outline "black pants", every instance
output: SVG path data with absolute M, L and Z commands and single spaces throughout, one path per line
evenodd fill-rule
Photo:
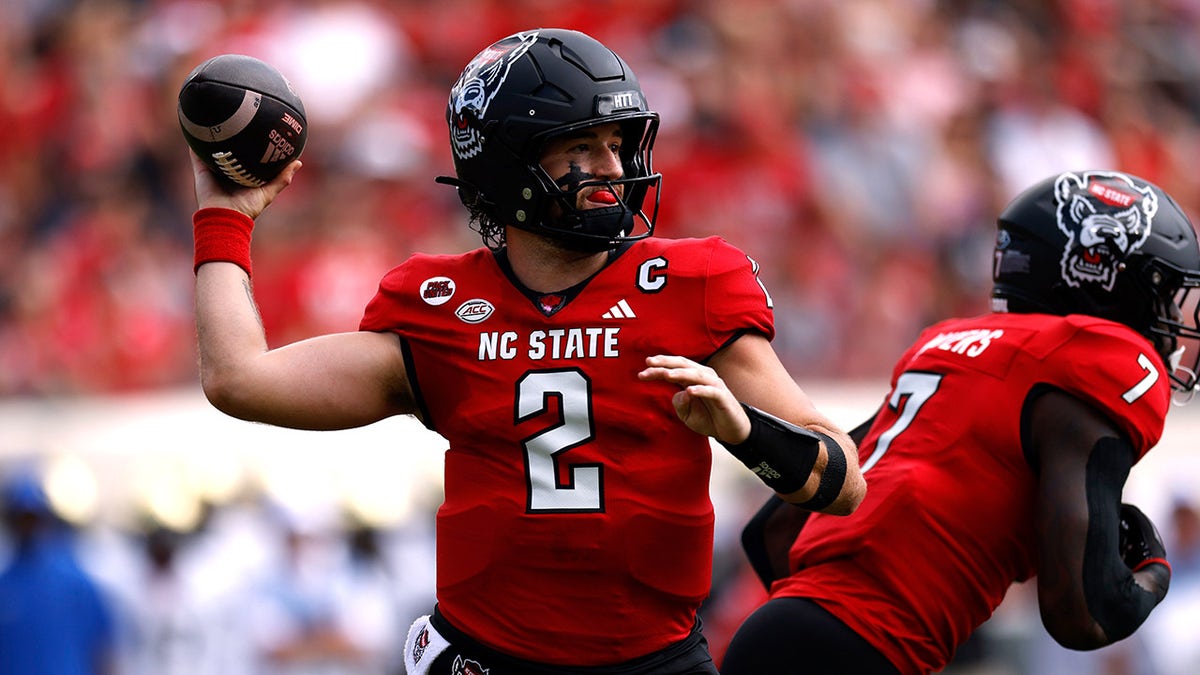
M 899 671 L 885 658 L 860 636 L 813 601 L 802 598 L 778 598 L 769 601 L 753 612 L 737 630 L 726 652 L 720 671 L 721 675 L 778 675 L 791 674 L 818 675 L 850 674 L 859 675 L 899 675 Z
M 434 660 L 430 672 L 434 675 L 457 675 L 461 673 L 485 672 L 489 675 L 719 675 L 709 652 L 707 640 L 702 635 L 699 621 L 688 637 L 655 653 L 627 662 L 610 666 L 580 667 L 560 667 L 534 663 L 500 654 L 480 644 L 451 625 L 436 609 L 429 620 L 435 629 L 452 645 Z M 474 662 L 470 668 L 461 667 L 468 661 Z M 456 659 L 461 666 L 454 669 Z

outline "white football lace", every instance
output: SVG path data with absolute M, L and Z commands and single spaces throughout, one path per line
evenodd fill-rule
M 260 187 L 266 182 L 249 174 L 242 165 L 231 152 L 216 152 L 211 155 L 223 173 L 236 183 L 248 187 Z

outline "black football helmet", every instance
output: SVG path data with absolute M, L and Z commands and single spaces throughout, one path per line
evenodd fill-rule
M 599 251 L 653 234 L 661 175 L 653 172 L 651 156 L 660 116 L 649 109 L 635 74 L 616 53 L 584 33 L 559 29 L 537 29 L 511 35 L 486 48 L 469 63 L 450 92 L 446 114 L 456 177 L 439 177 L 437 181 L 455 186 L 489 246 L 500 246 L 506 224 L 553 238 L 571 249 Z M 607 121 L 621 124 L 623 136 L 621 158 L 624 174 L 618 181 L 590 180 L 560 188 L 538 161 L 548 139 Z M 616 198 L 615 205 L 596 209 L 576 210 L 576 195 L 582 187 L 605 186 Z M 649 191 L 654 193 L 650 216 L 642 210 Z
M 1111 171 L 1068 172 L 1045 179 L 1016 197 L 999 215 L 993 271 L 992 309 L 1000 311 L 1093 315 L 1125 324 L 1147 337 L 1170 366 L 1173 386 L 1180 391 L 1194 391 L 1197 383 L 1196 369 L 1200 359 L 1200 310 L 1194 290 L 1200 286 L 1200 252 L 1194 227 L 1175 201 L 1159 187 L 1133 175 Z M 1185 343 L 1194 353 L 1189 366 L 1180 366 Z

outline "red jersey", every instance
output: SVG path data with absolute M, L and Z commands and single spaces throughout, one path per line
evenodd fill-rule
M 1023 455 L 1021 433 L 1022 407 L 1032 391 L 1044 385 L 1058 388 L 1096 407 L 1129 438 L 1140 459 L 1160 438 L 1171 394 L 1168 371 L 1148 340 L 1124 325 L 1090 317 L 995 313 L 975 318 L 946 321 L 926 329 L 895 366 L 890 393 L 859 450 L 868 486 L 867 496 L 855 513 L 846 517 L 812 514 L 789 554 L 793 576 L 775 582 L 771 597 L 800 596 L 812 598 L 865 638 L 904 673 L 940 671 L 969 634 L 992 615 L 1012 583 L 1035 576 L 1037 557 L 1034 517 L 1036 476 Z
M 633 244 L 569 296 L 531 294 L 516 283 L 490 250 L 482 249 L 455 256 L 416 255 L 386 275 L 365 313 L 361 329 L 396 332 L 402 339 L 409 376 L 426 425 L 450 441 L 445 458 L 445 499 L 437 514 L 438 609 L 455 626 L 486 645 L 516 657 L 550 664 L 607 665 L 645 655 L 686 637 L 693 628 L 697 609 L 710 590 L 714 516 L 708 490 L 712 458 L 709 441 L 679 422 L 671 403 L 676 385 L 638 381 L 646 357 L 658 354 L 681 355 L 702 362 L 747 330 L 774 337 L 773 314 L 752 260 L 720 238 L 677 240 L 650 238 Z

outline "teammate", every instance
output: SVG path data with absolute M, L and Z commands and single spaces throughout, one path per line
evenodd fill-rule
M 268 350 L 251 292 L 249 240 L 253 220 L 290 183 L 298 162 L 265 188 L 225 193 L 195 156 L 197 311 L 203 389 L 215 406 L 234 417 L 311 430 L 351 427 L 410 413 L 450 442 L 445 461 L 445 500 L 438 513 L 437 608 L 409 630 L 408 673 L 552 673 L 571 672 L 649 674 L 716 673 L 697 621 L 697 608 L 709 592 L 713 535 L 708 435 L 725 445 L 783 498 L 807 509 L 846 515 L 855 509 L 865 491 L 853 442 L 821 413 L 784 369 L 769 343 L 774 331 L 771 303 L 752 260 L 722 239 L 670 240 L 652 237 L 661 176 L 652 169 L 651 152 L 659 122 L 627 64 L 605 46 L 580 32 L 541 28 L 503 38 L 474 57 L 452 88 L 447 113 L 456 176 L 438 179 L 456 188 L 486 246 L 456 256 L 415 255 L 385 276 L 357 331 L 327 335 Z
M 855 514 L 837 521 L 769 501 L 742 533 L 746 550 L 771 595 L 737 630 L 721 667 L 724 675 L 784 672 L 923 673 L 942 670 L 960 644 L 998 607 L 1011 583 L 1035 577 L 1043 625 L 1059 644 L 1079 651 L 1099 648 L 1131 635 L 1166 594 L 1171 574 L 1162 543 L 1149 518 L 1121 500 L 1129 469 L 1159 441 L 1174 387 L 1189 396 L 1196 386 L 1196 359 L 1181 369 L 1184 343 L 1196 353 L 1199 319 L 1191 293 L 1200 283 L 1200 251 L 1192 225 L 1176 203 L 1158 187 L 1123 172 L 1088 171 L 1048 177 L 1014 199 L 999 216 L 994 262 L 993 314 L 949 320 L 926 329 L 895 365 L 890 393 L 872 422 L 850 434 L 866 433 L 860 451 L 870 492 Z M 1186 325 L 1180 307 L 1190 308 Z

